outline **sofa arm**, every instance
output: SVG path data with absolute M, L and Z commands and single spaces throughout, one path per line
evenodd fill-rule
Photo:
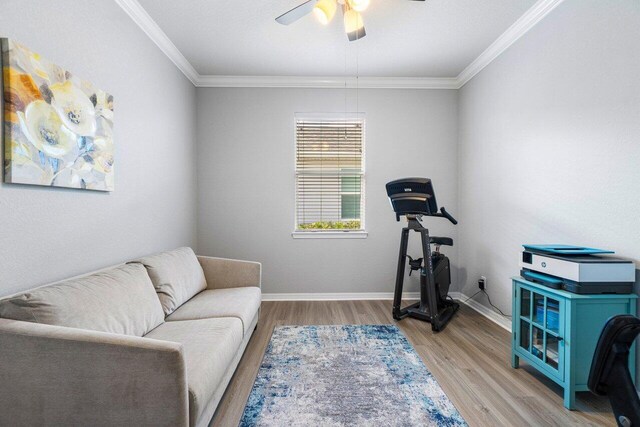
M 203 269 L 208 289 L 219 289 L 239 287 L 261 287 L 261 264 L 257 262 L 244 261 L 221 258 L 198 256 L 198 259 Z
M 188 426 L 188 392 L 184 356 L 181 344 L 138 337 L 4 319 L 0 319 L 0 425 L 82 425 L 105 426 L 140 425 L 167 426 Z

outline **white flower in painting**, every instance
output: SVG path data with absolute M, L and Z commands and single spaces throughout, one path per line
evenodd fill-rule
M 113 188 L 113 175 L 112 163 L 113 157 L 106 154 L 101 155 L 97 152 L 92 156 L 87 155 L 78 157 L 74 164 L 60 172 L 56 177 L 56 184 L 63 186 L 75 188 L 82 188 L 111 191 Z M 107 162 L 111 158 L 111 163 Z
M 46 155 L 53 158 L 62 159 L 73 150 L 77 148 L 76 136 L 67 128 L 63 124 L 55 109 L 44 101 L 37 100 L 30 103 L 26 108 L 24 113 L 18 111 L 18 115 L 23 132 L 31 143 L 40 151 Z
M 111 123 L 101 115 L 97 119 L 97 124 L 96 137 L 103 137 L 112 138 L 113 134 L 113 128 Z
M 114 155 L 113 140 L 110 138 L 96 138 L 94 141 L 94 146 L 97 148 L 96 152 L 93 156 L 94 164 L 94 169 L 105 174 L 109 174 L 112 170 L 114 162 Z
M 24 142 L 18 139 L 14 139 L 16 140 L 10 141 L 11 151 L 10 155 L 12 164 L 22 164 L 27 160 L 31 161 L 33 157 L 32 145 L 27 142 Z
M 71 131 L 80 136 L 94 136 L 96 129 L 96 116 L 95 109 L 93 104 L 87 95 L 70 81 L 62 83 L 57 83 L 50 86 L 50 89 L 53 94 L 52 105 L 55 108 L 63 122 Z
M 28 159 L 21 159 L 21 163 L 14 163 L 10 166 L 12 167 L 11 176 L 13 182 L 34 184 L 41 185 L 51 185 L 54 175 L 50 167 L 43 168 L 42 166 Z
M 110 137 L 98 137 L 93 140 L 93 142 L 95 149 L 103 153 L 108 153 L 112 154 L 114 150 L 114 146 L 113 141 Z
M 113 98 L 104 91 L 99 91 L 95 94 L 96 100 L 96 105 L 95 109 L 97 114 L 103 117 L 111 123 L 113 123 Z
M 99 171 L 105 174 L 111 173 L 113 168 L 114 162 L 114 157 L 112 153 L 102 153 L 94 157 L 94 168 Z
M 33 161 L 33 146 L 27 142 L 23 142 L 18 140 L 11 141 L 11 161 L 9 165 L 11 178 L 14 182 L 25 183 L 31 183 L 43 185 L 50 185 L 53 178 L 53 171 L 49 164 L 39 164 Z
M 15 65 L 21 69 L 27 74 L 33 77 L 38 77 L 45 80 L 49 80 L 49 75 L 46 70 L 46 68 L 42 64 L 40 55 L 31 51 L 22 45 L 11 40 L 10 39 L 9 44 L 10 51 L 13 55 Z
M 95 180 L 93 173 L 93 165 L 82 157 L 79 157 L 72 166 L 61 171 L 56 177 L 56 184 L 61 186 L 75 188 L 81 188 L 89 182 Z
M 57 83 L 61 83 L 67 80 L 67 72 L 61 67 L 53 63 L 47 63 L 46 67 L 49 78 L 49 85 Z

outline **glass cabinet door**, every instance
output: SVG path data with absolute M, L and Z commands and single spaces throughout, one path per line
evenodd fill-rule
M 543 330 L 538 328 L 534 326 L 532 329 L 532 344 L 531 353 L 535 356 L 540 359 L 544 359 L 544 339 L 545 335 Z
M 530 345 L 530 335 L 531 333 L 530 328 L 530 324 L 524 320 L 520 319 L 520 336 L 519 345 L 526 350 L 529 351 Z
M 530 316 L 531 294 L 532 293 L 528 290 L 523 288 L 519 291 L 521 291 L 520 306 L 520 316 L 522 317 L 529 318 Z
M 559 366 L 559 338 L 553 335 L 547 334 L 546 337 L 546 350 L 545 361 L 547 365 L 556 370 L 558 370 Z
M 545 311 L 544 309 L 545 305 L 545 297 L 542 295 L 537 293 L 533 293 L 533 304 L 534 318 L 534 322 L 542 326 L 545 323 L 543 322 Z
M 560 298 L 556 298 L 547 294 L 531 289 L 520 287 L 518 290 L 519 294 L 518 315 L 519 336 L 517 342 L 520 349 L 532 355 L 537 362 L 552 372 L 562 375 L 562 343 L 563 322 L 562 313 L 564 301 Z
M 559 331 L 559 317 L 560 303 L 558 300 L 548 297 L 546 303 L 546 317 L 545 328 L 548 330 L 557 334 Z

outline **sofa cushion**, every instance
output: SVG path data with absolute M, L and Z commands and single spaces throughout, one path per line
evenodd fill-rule
M 155 288 L 166 316 L 170 314 L 188 300 L 207 287 L 205 277 L 201 266 L 195 254 L 191 248 L 186 247 L 146 257 L 135 261 L 143 264 L 146 268 Z
M 217 389 L 239 350 L 243 338 L 241 321 L 236 318 L 218 318 L 214 319 L 204 319 L 173 322 L 166 322 L 146 335 L 146 338 L 175 342 L 183 344 L 187 371 L 187 381 L 189 392 L 189 419 L 192 426 L 197 423 L 205 408 Z
M 38 288 L 0 301 L 0 317 L 17 320 L 121 334 L 142 336 L 164 322 L 164 314 L 150 279 L 144 267 L 138 264 L 120 266 L 78 278 L 69 280 Z
M 233 288 L 209 290 L 203 291 L 181 306 L 172 314 L 165 319 L 168 321 L 176 321 L 208 318 L 233 317 L 240 319 L 243 324 L 243 331 L 246 336 L 250 331 L 248 330 L 256 314 L 260 308 L 261 300 L 261 290 L 257 287 L 244 287 L 240 288 Z

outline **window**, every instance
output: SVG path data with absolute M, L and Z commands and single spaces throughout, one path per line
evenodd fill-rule
M 354 232 L 364 238 L 364 119 L 360 117 L 324 119 L 315 119 L 296 117 L 296 220 L 294 237 L 304 235 L 316 237 L 345 236 L 346 232 Z

